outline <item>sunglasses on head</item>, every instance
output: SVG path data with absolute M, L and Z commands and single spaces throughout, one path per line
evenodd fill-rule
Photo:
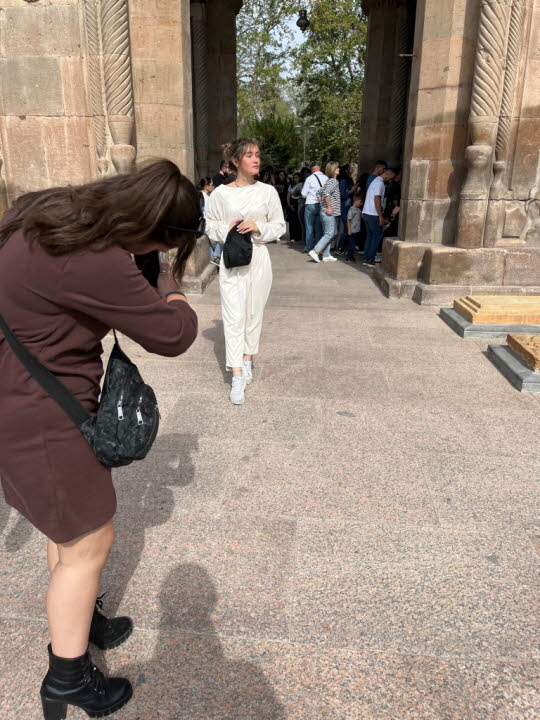
M 195 218 L 189 227 L 182 227 L 174 225 L 163 223 L 161 225 L 164 229 L 173 231 L 178 232 L 194 234 L 200 236 L 204 234 L 205 224 L 205 219 L 203 215 L 198 216 L 200 217 Z

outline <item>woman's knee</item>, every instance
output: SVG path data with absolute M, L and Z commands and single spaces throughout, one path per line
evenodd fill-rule
M 60 562 L 64 565 L 68 566 L 83 565 L 91 565 L 97 567 L 102 567 L 105 563 L 109 555 L 114 539 L 114 528 L 111 521 L 103 526 L 68 543 L 58 545 Z

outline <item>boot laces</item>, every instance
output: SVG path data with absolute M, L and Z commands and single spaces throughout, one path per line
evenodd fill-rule
M 85 674 L 84 679 L 88 681 L 90 685 L 99 695 L 103 695 L 105 692 L 105 679 L 103 674 L 92 662 L 88 662 L 87 669 Z
M 98 609 L 103 610 L 103 598 L 105 597 L 106 593 L 106 592 L 99 596 L 98 596 L 96 600 L 96 605 L 100 608 Z

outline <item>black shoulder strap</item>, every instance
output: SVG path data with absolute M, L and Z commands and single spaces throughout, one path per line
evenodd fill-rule
M 316 178 L 320 186 L 321 188 L 322 186 L 322 184 L 316 172 L 314 175 Z
M 67 388 L 48 370 L 28 351 L 11 330 L 0 314 L 0 327 L 6 340 L 21 363 L 40 385 L 57 403 L 75 423 L 78 428 L 91 417 L 91 416 Z

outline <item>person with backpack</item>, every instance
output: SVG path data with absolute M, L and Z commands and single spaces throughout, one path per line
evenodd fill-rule
M 329 178 L 320 171 L 320 162 L 312 161 L 309 166 L 311 174 L 306 180 L 302 189 L 301 194 L 305 201 L 306 246 L 304 252 L 309 253 L 321 239 L 322 235 L 320 192 L 323 186 Z
M 111 176 L 82 186 L 58 187 L 21 196 L 0 224 L 0 304 L 4 333 L 0 333 L 0 434 L 2 441 L 0 476 L 5 500 L 48 538 L 47 551 L 50 576 L 47 603 L 50 643 L 48 649 L 49 669 L 40 688 L 45 720 L 65 719 L 68 704 L 79 707 L 92 717 L 104 717 L 121 708 L 132 696 L 132 686 L 126 678 L 107 678 L 93 663 L 88 650 L 89 642 L 101 649 L 114 648 L 129 637 L 133 626 L 129 617 L 107 619 L 96 604 L 101 573 L 113 544 L 116 501 L 110 467 L 100 462 L 96 449 L 49 391 L 45 393 L 35 373 L 28 370 L 14 350 L 11 335 L 61 384 L 83 412 L 94 417 L 99 406 L 103 338 L 114 327 L 154 354 L 177 357 L 189 348 L 197 336 L 197 317 L 178 286 L 200 230 L 199 198 L 193 185 L 172 161 L 162 160 L 141 166 L 131 174 Z M 161 267 L 156 290 L 142 277 L 132 255 L 177 249 L 173 268 Z M 123 418 L 132 430 L 145 421 L 145 407 L 126 418 L 120 402 L 112 418 L 116 424 Z M 101 438 L 105 446 L 117 442 L 113 436 Z

